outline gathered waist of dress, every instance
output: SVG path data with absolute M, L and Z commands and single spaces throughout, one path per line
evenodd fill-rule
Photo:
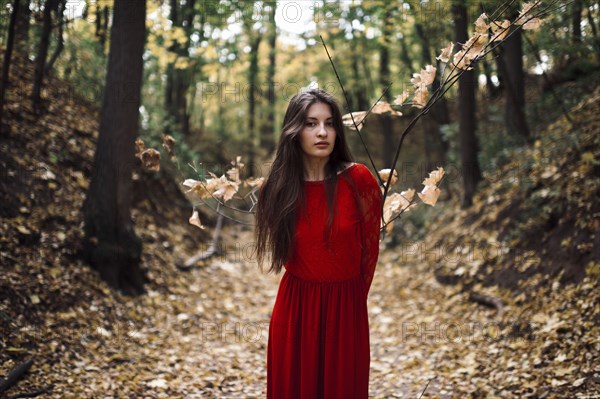
M 360 273 L 352 277 L 341 280 L 328 280 L 308 279 L 304 278 L 297 275 L 287 269 L 286 270 L 284 274 L 285 276 L 286 274 L 290 277 L 304 282 L 311 283 L 324 284 L 328 283 L 331 284 L 346 283 L 361 279 L 361 277 Z

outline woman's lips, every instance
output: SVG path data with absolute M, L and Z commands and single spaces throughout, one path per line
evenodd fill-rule
M 326 147 L 330 144 L 328 143 L 317 143 L 316 146 L 321 147 Z

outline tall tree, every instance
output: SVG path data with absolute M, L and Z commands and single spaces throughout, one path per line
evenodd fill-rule
M 461 207 L 465 208 L 471 206 L 473 196 L 476 190 L 477 183 L 481 180 L 481 174 L 477 156 L 478 152 L 478 141 L 475 133 L 476 127 L 476 123 L 475 119 L 476 111 L 475 91 L 476 85 L 474 69 L 464 71 L 458 79 L 458 111 L 461 163 L 463 186 L 463 195 Z M 467 0 L 455 0 L 451 7 L 454 23 L 454 30 L 455 42 L 462 43 L 466 43 L 468 39 L 468 25 Z M 459 50 L 460 45 L 456 43 L 457 50 Z
M 27 57 L 29 48 L 29 31 L 31 15 L 30 4 L 30 0 L 20 0 L 19 3 L 18 12 L 16 16 L 15 35 L 14 41 L 16 50 L 20 53 Z
M 598 33 L 598 30 L 595 23 L 592 10 L 590 5 L 588 4 L 586 8 L 586 12 L 588 20 L 588 24 L 590 27 L 592 34 L 592 40 L 596 53 L 597 59 L 600 59 L 600 37 Z
M 104 53 L 105 44 L 107 40 L 108 31 L 109 9 L 108 5 L 101 6 L 100 2 L 96 2 L 95 7 L 96 16 L 95 23 L 95 35 L 98 39 L 98 45 L 96 49 L 99 55 L 103 55 Z
M 572 39 L 574 44 L 581 44 L 582 40 L 582 32 L 581 27 L 582 11 L 583 7 L 582 0 L 574 0 L 571 4 L 572 8 Z
M 505 97 L 505 122 L 509 133 L 514 132 L 524 138 L 529 138 L 529 129 L 525 117 L 524 106 L 525 108 L 525 81 L 523 65 L 522 36 L 521 38 L 522 30 L 518 29 L 509 35 L 505 41 L 502 47 L 501 59 L 499 59 L 499 66 L 503 69 L 502 74 L 504 79 Z M 512 21 L 518 16 L 520 5 L 520 1 L 515 1 L 509 5 L 507 18 Z M 511 30 L 515 28 L 514 25 Z
M 46 62 L 48 53 L 49 43 L 52 27 L 52 18 L 51 13 L 53 10 L 57 11 L 58 3 L 59 0 L 46 0 L 44 5 L 43 18 L 43 23 L 39 45 L 35 62 L 34 81 L 31 98 L 35 109 L 39 109 L 41 101 L 40 95 L 46 68 Z
M 248 41 L 249 49 L 249 63 L 247 75 L 248 83 L 248 117 L 247 122 L 248 144 L 248 163 L 246 168 L 248 175 L 253 176 L 256 174 L 255 166 L 256 158 L 256 130 L 255 126 L 256 116 L 256 105 L 257 101 L 256 96 L 257 90 L 259 69 L 258 60 L 258 52 L 263 33 L 263 27 L 256 29 L 255 25 L 257 18 L 261 14 L 255 14 L 255 8 L 261 13 L 262 7 L 256 8 L 254 2 L 249 2 L 240 4 L 242 14 L 244 31 Z
M 64 13 L 67 1 L 68 0 L 59 0 L 59 4 L 57 7 L 57 21 L 58 29 L 57 40 L 57 44 L 54 52 L 45 68 L 45 75 L 49 75 L 53 68 L 56 61 L 64 49 L 64 39 L 63 35 L 64 19 Z
M 5 92 L 9 82 L 9 73 L 14 42 L 16 21 L 20 11 L 20 0 L 13 0 L 12 11 L 8 29 L 8 38 L 7 47 L 4 54 L 2 74 L 0 82 L 0 133 L 2 133 L 2 119 L 4 106 Z
M 189 136 L 190 132 L 190 115 L 187 98 L 189 89 L 192 81 L 190 71 L 186 68 L 176 68 L 176 61 L 169 63 L 167 70 L 165 93 L 165 107 L 168 113 L 165 131 L 170 133 L 173 126 L 185 136 Z M 185 60 L 189 55 L 190 39 L 193 29 L 193 22 L 196 14 L 195 9 L 196 0 L 187 0 L 184 2 L 176 0 L 170 0 L 170 17 L 173 27 L 179 28 L 184 32 L 185 40 L 183 44 L 175 39 L 169 50 Z M 203 36 L 203 32 L 199 33 Z
M 393 23 L 393 3 L 388 2 L 384 2 L 382 11 L 381 42 L 379 47 L 380 63 L 379 77 L 381 90 L 385 90 L 390 83 L 389 50 L 391 42 Z M 393 121 L 391 115 L 387 114 L 380 114 L 381 118 L 383 137 L 383 154 L 385 167 L 391 167 L 394 157 L 394 142 Z M 385 100 L 391 103 L 391 89 L 386 91 Z
M 263 132 L 261 135 L 260 147 L 266 150 L 266 154 L 271 154 L 275 148 L 275 139 L 274 135 L 275 131 L 275 108 L 276 98 L 275 91 L 276 51 L 277 29 L 275 18 L 277 5 L 277 1 L 271 1 L 267 3 L 269 6 L 269 25 L 268 37 L 269 47 L 269 64 L 267 69 L 268 99 L 267 120 L 264 126 Z
M 362 22 L 358 11 L 359 7 L 353 3 L 350 7 L 348 15 L 348 23 L 351 29 L 351 35 L 352 35 L 350 48 L 351 54 L 351 63 L 353 80 L 351 102 L 350 109 L 355 110 L 364 110 L 369 108 L 367 88 L 365 84 L 365 80 L 363 76 L 361 76 L 359 68 L 360 62 L 364 55 L 361 46 L 361 32 L 354 28 L 353 21 L 358 20 Z
M 132 176 L 135 148 L 135 140 L 138 133 L 139 112 L 143 65 L 142 57 L 145 39 L 146 0 L 136 1 L 115 1 L 114 6 L 105 94 L 101 111 L 99 137 L 94 159 L 91 181 L 83 206 L 85 239 L 85 252 L 87 260 L 110 286 L 117 288 L 127 294 L 138 294 L 143 292 L 144 277 L 140 267 L 142 241 L 135 233 L 130 211 L 132 196 Z

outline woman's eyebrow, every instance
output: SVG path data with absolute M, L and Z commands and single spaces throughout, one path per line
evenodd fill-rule
M 307 117 L 307 119 L 312 119 L 317 120 L 317 118 L 313 117 Z M 329 117 L 327 118 L 326 119 L 326 120 L 333 119 L 333 117 Z

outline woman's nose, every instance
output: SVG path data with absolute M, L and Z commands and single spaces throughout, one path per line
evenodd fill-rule
M 326 135 L 327 133 L 327 131 L 324 124 L 319 124 L 318 135 Z

